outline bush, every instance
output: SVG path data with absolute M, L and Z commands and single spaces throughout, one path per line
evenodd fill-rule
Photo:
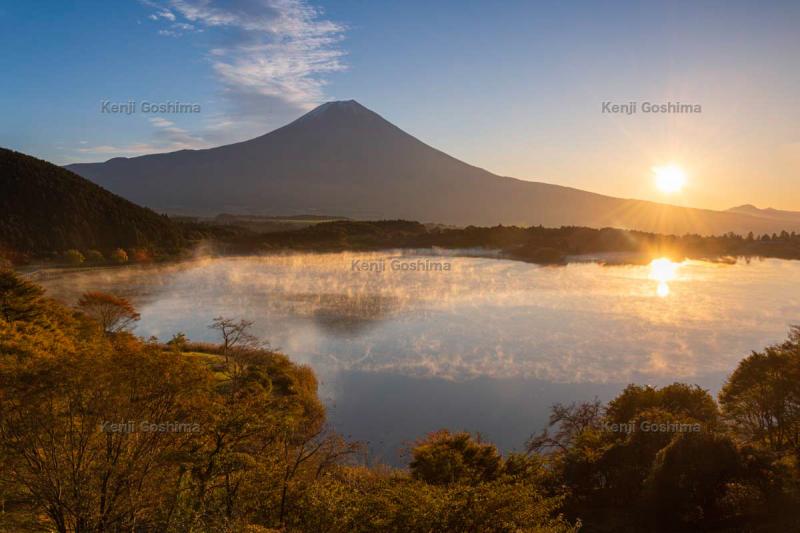
M 297 512 L 293 516 L 289 531 L 324 531 L 334 533 L 356 533 L 421 531 L 454 532 L 471 531 L 490 532 L 510 531 L 550 533 L 567 533 L 579 530 L 557 513 L 561 499 L 543 496 L 533 485 L 505 478 L 476 485 L 457 483 L 445 485 L 432 485 L 420 480 L 414 480 L 401 471 L 382 471 L 376 468 L 345 467 L 323 476 L 307 487 L 299 499 Z
M 409 467 L 413 477 L 431 484 L 442 485 L 456 482 L 477 483 L 491 481 L 497 478 L 500 473 L 502 465 L 502 458 L 494 445 L 474 440 L 468 432 L 452 433 L 446 430 L 442 430 L 431 434 L 423 440 L 417 443 L 412 452 L 413 457 Z
M 188 339 L 183 332 L 179 332 L 174 334 L 170 341 L 167 342 L 167 345 L 171 347 L 174 351 L 179 352 L 185 351 L 188 344 Z
M 142 248 L 129 249 L 127 253 L 130 261 L 138 263 L 149 262 L 152 260 L 152 254 L 149 250 Z
M 119 248 L 110 253 L 110 258 L 114 263 L 121 264 L 127 263 L 129 259 L 126 251 Z
M 96 250 L 89 250 L 86 254 L 86 258 L 87 262 L 95 264 L 102 263 L 106 260 L 102 253 Z
M 66 251 L 63 255 L 64 259 L 68 264 L 73 265 L 79 265 L 85 262 L 85 257 L 77 249 L 71 249 Z

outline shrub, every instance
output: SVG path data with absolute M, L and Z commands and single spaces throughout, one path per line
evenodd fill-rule
M 463 432 L 453 434 L 446 430 L 440 430 L 429 435 L 423 440 L 418 442 L 412 451 L 412 460 L 409 467 L 413 477 L 431 484 L 446 484 L 456 482 L 479 483 L 496 479 L 500 472 L 502 464 L 502 458 L 495 446 L 473 439 L 469 433 Z
M 148 250 L 144 248 L 134 248 L 127 251 L 130 261 L 138 263 L 149 262 L 152 260 L 152 253 Z
M 110 253 L 110 258 L 114 263 L 121 264 L 127 263 L 129 259 L 126 251 L 119 248 Z
M 181 352 L 185 351 L 188 343 L 188 338 L 183 332 L 179 332 L 174 334 L 170 341 L 167 342 L 167 345 L 171 347 L 175 352 Z
M 85 261 L 85 257 L 78 250 L 74 249 L 68 249 L 63 255 L 64 259 L 68 264 L 73 265 L 80 265 Z
M 106 260 L 105 259 L 102 253 L 96 250 L 88 250 L 86 254 L 86 258 L 87 262 L 95 264 L 102 263 Z

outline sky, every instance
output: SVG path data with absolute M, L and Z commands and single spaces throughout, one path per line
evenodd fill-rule
M 255 137 L 285 124 L 326 101 L 355 99 L 421 140 L 460 159 L 500 175 L 559 184 L 610 195 L 716 209 L 745 204 L 800 211 L 800 2 L 680 1 L 661 2 L 517 1 L 249 0 L 38 0 L 34 2 L 0 0 L 0 144 L 59 164 L 107 160 L 113 157 L 216 146 Z M 683 190 L 668 194 L 656 188 L 652 168 L 678 165 L 688 176 Z M 651 113 L 641 107 L 672 102 L 693 105 L 693 113 Z M 612 112 L 613 104 L 636 104 L 636 113 Z M 171 103 L 184 103 L 188 110 L 143 108 Z M 134 113 L 115 111 L 112 105 L 132 102 Z

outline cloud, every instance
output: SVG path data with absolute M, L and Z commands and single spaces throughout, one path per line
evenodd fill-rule
M 140 155 L 162 151 L 155 145 L 148 143 L 136 143 L 122 146 L 108 145 L 100 145 L 83 147 L 76 150 L 83 154 L 119 155 Z
M 151 20 L 155 20 L 164 19 L 175 22 L 176 18 L 174 14 L 168 10 L 161 10 L 156 13 L 151 14 L 149 17 Z
M 147 119 L 154 128 L 153 142 L 143 143 L 134 143 L 119 146 L 111 145 L 81 146 L 77 151 L 83 154 L 108 155 L 140 155 L 189 149 L 197 149 L 211 147 L 210 143 L 203 138 L 192 134 L 186 130 L 179 127 L 173 122 L 162 117 L 151 117 Z M 82 145 L 87 145 L 86 141 L 80 141 Z
M 173 122 L 162 117 L 152 117 L 147 120 L 156 128 L 155 135 L 174 149 L 190 149 L 207 147 L 208 143 L 202 137 L 190 134 L 188 131 L 175 125 Z
M 174 36 L 189 32 L 213 30 L 219 34 L 222 44 L 208 48 L 205 54 L 219 83 L 226 107 L 222 121 L 237 120 L 244 131 L 252 132 L 258 126 L 261 134 L 269 126 L 275 127 L 291 116 L 310 109 L 324 101 L 328 74 L 346 69 L 343 59 L 345 53 L 340 46 L 346 28 L 340 24 L 324 19 L 321 11 L 302 0 L 167 0 L 166 4 L 147 3 L 157 10 L 156 19 L 165 19 L 163 13 L 175 14 L 168 27 L 159 33 Z
M 202 148 L 239 141 L 259 135 L 282 125 L 328 99 L 325 92 L 329 74 L 346 70 L 341 44 L 346 30 L 345 26 L 325 19 L 321 10 L 302 0 L 138 0 L 152 11 L 148 17 L 157 26 L 155 33 L 170 38 L 188 37 L 204 33 L 204 38 L 193 44 L 206 46 L 203 53 L 218 84 L 220 98 L 215 110 L 204 117 L 204 122 L 191 132 L 162 117 L 148 119 L 153 128 L 152 140 L 124 145 L 82 145 L 76 152 L 89 155 L 96 154 L 138 155 L 183 149 Z

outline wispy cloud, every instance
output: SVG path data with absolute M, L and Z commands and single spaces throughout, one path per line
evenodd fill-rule
M 173 122 L 162 117 L 153 117 L 148 119 L 151 124 L 156 128 L 154 135 L 174 149 L 195 148 L 207 147 L 208 143 L 203 137 L 191 134 L 186 130 L 177 126 Z
M 145 143 L 133 143 L 126 145 L 107 145 L 87 146 L 85 141 L 81 141 L 82 146 L 76 150 L 82 154 L 99 155 L 140 155 L 189 149 L 205 148 L 210 146 L 209 142 L 203 138 L 192 134 L 186 130 L 175 125 L 175 123 L 162 117 L 151 117 L 147 119 L 154 128 L 153 136 L 154 141 Z
M 148 17 L 155 26 L 154 33 L 165 37 L 180 38 L 206 32 L 204 55 L 217 81 L 220 95 L 219 105 L 196 132 L 190 132 L 170 121 L 159 117 L 149 119 L 154 128 L 152 140 L 123 146 L 82 146 L 77 150 L 84 154 L 105 154 L 134 155 L 187 148 L 200 148 L 241 140 L 264 133 L 283 124 L 326 100 L 325 88 L 330 74 L 345 70 L 344 51 L 341 46 L 346 28 L 341 24 L 325 19 L 323 11 L 302 0 L 138 0 L 152 11 Z
M 176 17 L 171 11 L 167 10 L 162 10 L 157 12 L 150 15 L 149 18 L 153 20 L 157 20 L 160 18 L 172 21 L 175 21 Z
M 208 49 L 208 57 L 223 89 L 223 93 L 240 115 L 263 114 L 265 109 L 274 108 L 277 101 L 295 109 L 309 109 L 323 100 L 327 74 L 346 69 L 343 60 L 344 52 L 339 46 L 345 31 L 344 26 L 323 18 L 321 11 L 302 0 L 169 0 L 166 11 L 177 16 L 182 22 L 173 22 L 171 29 L 188 30 L 187 26 L 194 28 L 215 28 L 227 33 L 225 45 Z

